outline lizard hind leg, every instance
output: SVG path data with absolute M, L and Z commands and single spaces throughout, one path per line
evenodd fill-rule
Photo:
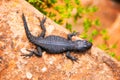
M 25 56 L 28 57 L 26 56 L 30 57 L 34 55 L 32 54 L 34 54 L 39 57 L 43 56 L 42 55 L 42 52 L 40 47 L 37 47 L 37 51 L 32 51 L 27 49 L 27 51 L 31 52 L 28 54 L 24 54 L 20 56 Z
M 38 18 L 40 22 L 40 26 L 42 30 L 41 35 L 40 33 L 39 37 L 44 37 L 46 32 L 46 28 L 45 28 L 44 24 L 46 21 L 46 17 L 43 16 L 43 19 L 41 20 Z

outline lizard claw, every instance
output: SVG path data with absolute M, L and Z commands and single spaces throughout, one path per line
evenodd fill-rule
M 71 58 L 72 62 L 77 62 L 78 60 L 78 58 L 74 57 Z
M 71 59 L 73 63 L 75 62 L 79 63 L 78 60 L 79 62 L 79 58 L 74 57 Z

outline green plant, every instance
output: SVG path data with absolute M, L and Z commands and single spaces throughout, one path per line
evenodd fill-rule
M 109 54 L 110 56 L 115 57 L 116 56 L 114 52 L 110 52 Z
M 81 4 L 79 0 L 63 0 L 63 2 L 62 2 L 63 4 L 59 4 L 58 6 L 58 2 L 61 2 L 57 0 L 26 0 L 30 3 L 40 11 L 52 19 L 59 24 L 63 24 L 64 20 L 65 21 L 66 17 L 67 19 L 70 18 L 74 16 L 74 21 L 75 21 L 80 18 L 82 18 L 82 15 L 90 13 L 97 11 L 97 7 L 94 6 L 90 7 L 92 6 L 85 7 L 81 6 Z M 83 23 L 86 28 L 91 26 L 91 20 L 86 18 L 85 17 L 85 21 Z M 76 9 L 77 13 L 76 11 L 75 15 L 72 14 L 73 9 Z M 65 23 L 71 24 L 68 22 L 67 21 L 67 20 L 66 21 Z M 61 17 L 56 16 L 58 15 Z M 48 10 L 49 8 L 49 12 Z
M 72 31 L 72 25 L 68 23 L 66 23 L 66 29 L 67 29 L 71 31 Z
M 26 0 L 29 2 L 34 6 L 40 11 L 52 19 L 57 23 L 59 24 L 63 24 L 66 23 L 66 28 L 72 32 L 73 32 L 72 28 L 72 24 L 67 21 L 70 18 L 74 17 L 74 22 L 75 22 L 79 19 L 83 19 L 83 24 L 84 30 L 81 35 L 82 38 L 87 39 L 92 42 L 93 41 L 93 37 L 97 35 L 98 34 L 97 30 L 94 29 L 94 31 L 93 29 L 91 33 L 90 34 L 92 35 L 88 35 L 89 30 L 91 30 L 91 27 L 94 25 L 99 26 L 100 24 L 100 23 L 98 19 L 94 20 L 89 19 L 91 18 L 84 17 L 84 15 L 88 15 L 97 11 L 98 8 L 95 6 L 88 6 L 86 7 L 82 6 L 79 0 L 63 0 L 62 3 L 58 5 L 58 3 L 59 3 L 62 1 L 54 0 Z M 76 13 L 74 14 L 72 14 L 73 10 L 74 8 L 76 11 Z M 49 12 L 48 10 L 49 8 Z

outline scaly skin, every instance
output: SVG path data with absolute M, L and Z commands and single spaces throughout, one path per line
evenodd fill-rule
M 47 52 L 48 53 L 58 54 L 59 53 L 67 52 L 66 55 L 66 57 L 72 60 L 72 61 L 76 61 L 78 59 L 75 57 L 70 55 L 70 52 L 84 52 L 90 49 L 92 45 L 93 44 L 85 40 L 80 40 L 72 41 L 72 37 L 77 35 L 79 33 L 74 33 L 68 34 L 67 39 L 64 38 L 59 36 L 52 35 L 45 37 L 46 28 L 45 28 L 44 24 L 46 20 L 46 18 L 43 18 L 41 22 L 40 23 L 41 28 L 42 30 L 41 34 L 37 37 L 33 36 L 30 32 L 28 28 L 28 27 L 25 16 L 24 15 L 23 13 L 22 15 L 22 19 L 23 21 L 26 34 L 27 37 L 29 41 L 35 45 L 36 45 L 36 47 L 37 51 L 33 51 L 27 50 L 30 51 L 30 54 L 25 54 L 22 56 L 32 56 L 34 53 L 36 56 L 40 56 L 40 57 L 42 56 L 42 52 L 43 50 Z

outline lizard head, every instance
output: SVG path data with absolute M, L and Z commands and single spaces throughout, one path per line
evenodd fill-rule
M 76 41 L 75 42 L 75 51 L 81 52 L 85 52 L 86 51 L 92 47 L 92 43 L 85 40 L 78 40 Z

